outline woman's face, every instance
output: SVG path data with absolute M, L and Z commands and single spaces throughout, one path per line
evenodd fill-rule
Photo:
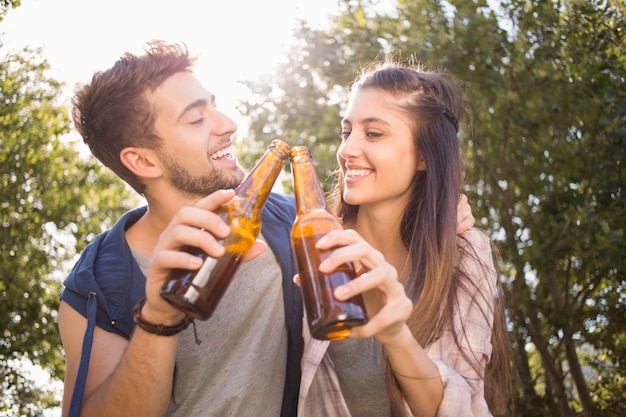
M 418 158 L 408 117 L 398 107 L 398 100 L 391 94 L 376 88 L 362 88 L 353 92 L 342 124 L 342 141 L 337 157 L 344 176 L 344 199 L 348 204 L 362 206 L 369 205 L 392 204 L 406 205 L 410 196 L 410 186 L 416 171 L 425 169 L 425 164 Z

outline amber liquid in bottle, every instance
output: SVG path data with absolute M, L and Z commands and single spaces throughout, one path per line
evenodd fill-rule
M 225 254 L 218 258 L 212 258 L 198 248 L 186 248 L 189 252 L 203 259 L 203 265 L 197 270 L 173 270 L 170 279 L 161 289 L 161 296 L 170 303 L 189 316 L 201 320 L 206 320 L 211 316 L 228 287 L 243 258 L 257 238 L 261 228 L 261 213 L 273 186 L 285 163 L 289 157 L 290 147 L 282 141 L 274 140 L 263 156 L 242 182 L 232 200 L 215 211 L 230 227 L 231 234 L 220 242 L 225 248 Z
M 325 196 L 307 147 L 293 147 L 291 164 L 297 208 L 297 216 L 292 231 L 292 244 L 299 271 L 301 287 L 310 331 L 314 338 L 324 340 L 340 340 L 348 337 L 352 327 L 365 324 L 367 320 L 366 312 L 361 294 L 344 301 L 337 300 L 333 293 L 337 287 L 348 282 L 356 277 L 355 267 L 350 263 L 342 265 L 330 274 L 325 274 L 319 271 L 319 264 L 332 252 L 331 250 L 321 251 L 315 247 L 316 241 L 330 231 L 344 229 L 341 221 L 329 211 Z

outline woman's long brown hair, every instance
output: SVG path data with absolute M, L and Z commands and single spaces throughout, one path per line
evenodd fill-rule
M 460 297 L 491 296 L 476 290 L 476 283 L 458 267 L 461 257 L 470 256 L 479 261 L 478 256 L 457 232 L 457 205 L 464 181 L 464 165 L 457 136 L 459 123 L 465 110 L 464 97 L 457 85 L 437 72 L 430 72 L 396 63 L 384 62 L 366 68 L 351 89 L 378 89 L 392 94 L 397 98 L 398 110 L 404 112 L 413 122 L 412 129 L 417 155 L 425 160 L 427 170 L 417 172 L 413 180 L 411 199 L 404 212 L 400 234 L 409 252 L 410 273 L 405 289 L 414 304 L 413 311 L 407 323 L 417 341 L 425 347 L 434 342 L 446 331 L 450 331 Z M 494 311 L 483 311 L 486 317 L 494 315 L 492 338 L 493 353 L 486 369 L 482 369 L 476 358 L 465 357 L 479 375 L 485 375 L 485 395 L 491 411 L 496 414 L 506 413 L 511 393 L 510 360 L 510 339 L 507 331 L 501 285 L 497 279 L 496 297 L 481 304 L 494 307 Z M 352 206 L 343 201 L 343 179 L 339 170 L 331 198 L 335 211 L 346 222 L 358 214 L 358 206 Z M 406 414 L 401 391 L 389 366 L 387 366 L 387 383 L 393 416 L 402 416 Z M 459 349 L 465 336 L 452 331 Z M 498 267 L 494 265 L 483 265 L 486 275 L 489 268 Z

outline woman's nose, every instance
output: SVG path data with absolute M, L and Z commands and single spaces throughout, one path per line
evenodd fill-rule
M 353 132 L 348 137 L 344 139 L 339 147 L 338 152 L 338 156 L 343 159 L 347 160 L 353 157 L 358 154 L 358 150 L 357 141 L 355 137 Z

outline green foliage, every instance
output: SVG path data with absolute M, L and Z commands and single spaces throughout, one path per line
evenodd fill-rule
M 40 388 L 35 381 L 31 380 L 27 375 L 17 372 L 10 372 L 5 375 L 1 385 L 3 394 L 0 398 L 0 416 L 40 416 L 43 410 L 49 409 L 50 407 L 58 404 L 58 399 L 55 398 L 54 392 L 44 388 Z M 17 367 L 13 362 L 10 366 Z
M 427 67 L 442 70 L 460 82 L 469 99 L 469 123 L 460 135 L 468 166 L 467 189 L 479 226 L 489 230 L 503 255 L 503 278 L 509 298 L 509 315 L 514 343 L 520 395 L 517 404 L 519 416 L 624 415 L 626 332 L 626 278 L 624 274 L 626 199 L 624 192 L 624 167 L 626 144 L 626 6 L 622 0 L 568 1 L 398 0 L 393 7 L 381 8 L 376 1 L 342 1 L 342 12 L 325 29 L 313 30 L 303 23 L 296 35 L 299 41 L 275 75 L 247 84 L 257 96 L 241 108 L 251 119 L 257 140 L 267 142 L 272 135 L 311 147 L 321 175 L 334 169 L 344 91 L 364 63 L 387 57 L 424 63 Z
M 1 22 L 9 9 L 18 7 L 21 3 L 21 0 L 0 0 L 0 22 Z
M 38 52 L 26 49 L 17 53 L 7 53 L 0 61 L 0 209 L 0 319 L 2 334 L 0 342 L 0 371 L 4 385 L 0 406 L 0 415 L 39 415 L 42 409 L 54 404 L 54 399 L 42 397 L 21 369 L 11 364 L 24 360 L 43 367 L 54 377 L 63 378 L 64 363 L 56 325 L 56 314 L 61 287 L 61 279 L 67 271 L 68 262 L 99 231 L 107 227 L 131 202 L 127 188 L 111 174 L 105 171 L 93 160 L 86 160 L 80 156 L 73 141 L 68 138 L 70 128 L 67 110 L 56 103 L 63 85 L 47 77 L 48 64 L 37 57 Z

